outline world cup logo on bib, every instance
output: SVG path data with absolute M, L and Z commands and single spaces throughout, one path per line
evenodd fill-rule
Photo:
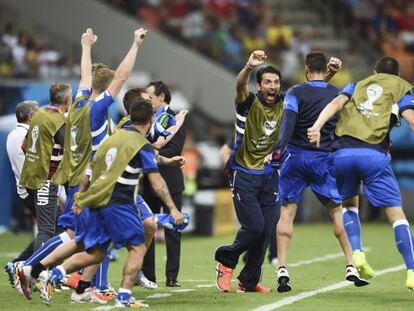
M 361 107 L 366 110 L 373 110 L 374 107 L 373 106 L 374 102 L 379 99 L 383 92 L 383 88 L 380 86 L 376 84 L 372 84 L 371 86 L 370 84 L 366 90 L 366 93 L 368 98 L 366 102 L 361 103 Z
M 105 156 L 105 162 L 107 167 L 106 170 L 109 170 L 116 158 L 117 154 L 117 149 L 115 148 L 110 148 L 107 152 Z
M 276 121 L 266 121 L 264 124 L 263 128 L 266 136 L 270 136 L 274 131 L 276 127 Z
M 73 126 L 72 126 L 70 130 L 72 146 L 70 148 L 72 152 L 74 152 L 76 151 L 78 147 L 76 139 L 78 131 L 77 127 Z
M 32 140 L 32 144 L 29 150 L 31 153 L 35 153 L 37 152 L 36 147 L 37 140 L 39 139 L 39 128 L 37 125 L 33 127 L 31 134 Z

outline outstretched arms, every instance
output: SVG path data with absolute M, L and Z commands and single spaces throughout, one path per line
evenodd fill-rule
M 140 28 L 134 32 L 134 40 L 128 52 L 116 70 L 114 77 L 107 89 L 112 98 L 115 98 L 118 94 L 121 88 L 131 73 L 135 64 L 136 59 L 139 48 L 144 40 L 147 33 L 147 29 Z
M 92 85 L 92 71 L 91 50 L 92 46 L 97 40 L 97 36 L 93 32 L 92 28 L 88 28 L 82 35 L 81 40 L 82 51 L 81 60 L 81 76 L 79 84 L 79 88 L 91 89 Z

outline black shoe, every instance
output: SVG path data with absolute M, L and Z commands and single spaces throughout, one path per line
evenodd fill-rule
M 169 277 L 168 277 L 165 284 L 168 287 L 181 287 L 181 285 L 176 279 Z

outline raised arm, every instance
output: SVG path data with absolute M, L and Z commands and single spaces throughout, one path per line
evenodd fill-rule
M 342 62 L 339 58 L 331 57 L 327 66 L 327 74 L 324 79 L 325 81 L 329 81 L 335 74 L 341 70 L 342 66 Z
M 154 191 L 157 195 L 165 204 L 169 210 L 171 215 L 173 218 L 175 224 L 183 224 L 183 217 L 180 211 L 176 207 L 169 193 L 169 191 L 164 179 L 162 178 L 161 174 L 157 172 L 158 173 L 150 173 L 147 175 L 150 183 Z
M 81 61 L 81 76 L 79 84 L 79 88 L 91 89 L 92 85 L 92 69 L 91 52 L 91 48 L 93 44 L 97 41 L 97 36 L 93 32 L 92 28 L 88 28 L 85 33 L 82 34 L 81 41 L 82 50 Z
M 324 108 L 316 121 L 311 128 L 308 128 L 307 133 L 309 141 L 319 147 L 320 141 L 320 130 L 336 113 L 342 109 L 345 104 L 350 100 L 346 95 L 340 94 L 334 99 Z
M 147 33 L 147 29 L 140 28 L 134 32 L 134 40 L 131 47 L 126 55 L 116 70 L 113 79 L 108 87 L 108 92 L 114 99 L 118 94 L 121 88 L 131 73 L 135 64 L 136 59 L 139 48 L 144 40 Z
M 250 75 L 253 69 L 258 66 L 262 65 L 267 57 L 264 51 L 256 50 L 250 56 L 248 61 L 243 69 L 238 73 L 236 80 L 236 103 L 243 103 L 247 99 L 249 92 L 248 86 Z

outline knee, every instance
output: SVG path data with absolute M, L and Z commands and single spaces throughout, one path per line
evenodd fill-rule
M 145 234 L 146 236 L 150 236 L 152 237 L 155 233 L 157 229 L 157 225 L 155 221 L 154 217 L 152 217 L 144 220 L 144 228 Z

